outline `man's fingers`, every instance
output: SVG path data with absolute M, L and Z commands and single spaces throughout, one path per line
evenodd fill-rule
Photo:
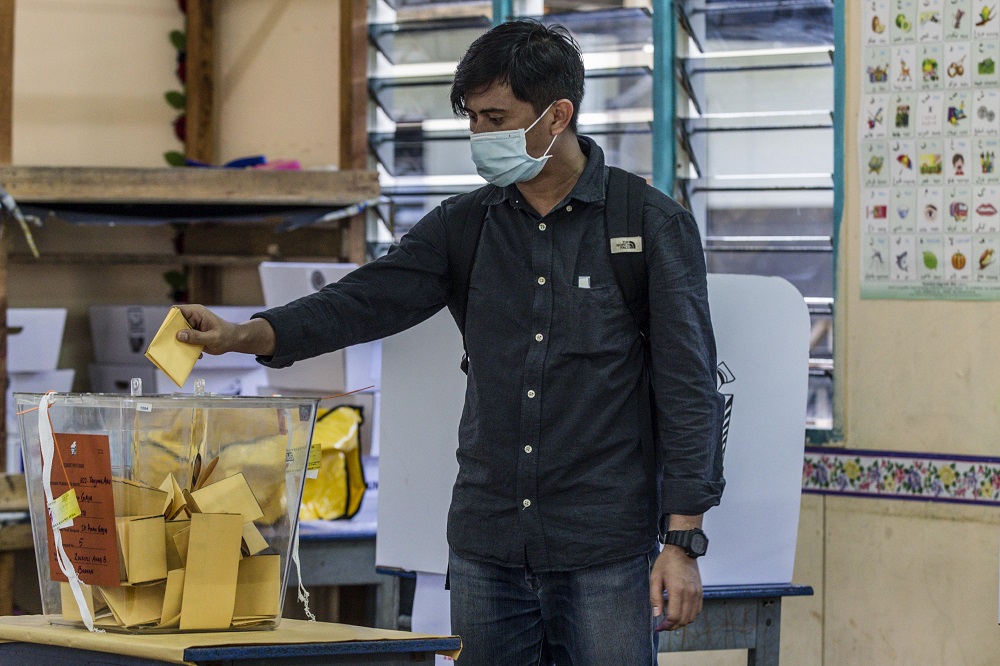
M 657 630 L 672 630 L 680 628 L 692 622 L 696 617 L 694 606 L 691 601 L 689 596 L 678 592 L 668 595 L 665 615 Z
M 688 557 L 685 552 L 672 546 L 668 546 L 658 556 L 650 576 L 651 590 L 651 601 L 654 608 L 663 603 L 663 594 L 666 590 L 667 601 L 657 631 L 678 629 L 694 621 L 700 611 L 702 602 L 702 591 L 701 580 L 696 561 Z
M 200 345 L 206 345 L 208 341 L 206 340 L 207 334 L 197 330 L 198 329 L 185 329 L 178 332 L 176 336 L 179 341 L 184 343 Z
M 667 601 L 664 614 L 657 630 L 671 630 L 680 628 L 694 621 L 700 613 L 702 605 L 702 597 L 700 587 L 681 584 L 672 586 L 668 584 L 666 587 L 667 591 Z
M 663 616 L 664 612 L 664 598 L 665 582 L 654 570 L 650 577 L 650 601 L 652 608 L 654 618 Z

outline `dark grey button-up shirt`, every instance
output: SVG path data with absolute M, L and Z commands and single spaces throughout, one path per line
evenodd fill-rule
M 579 137 L 589 162 L 572 192 L 546 216 L 540 218 L 513 185 L 492 193 L 470 282 L 465 338 L 470 362 L 465 406 L 459 427 L 458 474 L 448 521 L 449 545 L 464 556 L 505 565 L 528 565 L 535 571 L 570 570 L 639 555 L 653 547 L 659 517 L 668 513 L 699 514 L 718 503 L 724 486 L 720 451 L 722 400 L 715 387 L 716 353 L 707 300 L 705 263 L 697 227 L 689 212 L 654 188 L 646 189 L 643 243 L 649 274 L 651 366 L 658 455 L 664 468 L 655 483 L 641 443 L 640 398 L 645 379 L 643 342 L 617 285 L 604 224 L 606 172 L 602 150 L 589 138 Z M 413 227 L 393 253 L 366 265 L 318 293 L 260 314 L 278 334 L 275 355 L 259 360 L 272 367 L 397 333 L 426 319 L 446 305 L 451 290 L 445 226 L 453 200 L 446 201 Z

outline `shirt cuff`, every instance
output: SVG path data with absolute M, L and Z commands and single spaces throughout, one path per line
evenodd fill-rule
M 275 354 L 268 356 L 256 356 L 256 361 L 262 365 L 271 368 L 282 368 L 290 366 L 297 359 L 288 353 L 284 353 L 282 349 L 282 343 L 291 337 L 292 332 L 288 330 L 287 326 L 283 326 L 282 323 L 286 318 L 276 317 L 272 315 L 271 311 L 265 311 L 252 314 L 251 319 L 260 318 L 266 320 L 271 326 L 275 332 L 276 338 Z
M 699 515 L 704 513 L 710 508 L 719 504 L 725 484 L 725 480 L 721 478 L 717 481 L 708 481 L 692 479 L 665 479 L 661 484 L 661 495 L 660 514 Z

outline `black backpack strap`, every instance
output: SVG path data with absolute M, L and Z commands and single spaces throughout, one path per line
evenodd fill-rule
M 645 359 L 643 377 L 639 383 L 639 404 L 640 436 L 648 483 L 654 490 L 650 495 L 649 515 L 658 515 L 660 492 L 659 482 L 661 463 L 655 440 L 655 410 L 651 374 L 651 365 L 648 279 L 643 236 L 643 208 L 646 184 L 643 178 L 615 167 L 609 167 L 609 178 L 605 204 L 605 222 L 613 268 L 624 300 L 642 336 Z
M 649 332 L 649 313 L 647 268 L 643 243 L 643 208 L 646 183 L 644 179 L 634 174 L 615 167 L 609 167 L 609 179 L 605 205 L 605 221 L 614 271 L 626 304 L 644 338 L 648 340 Z
M 465 350 L 465 330 L 468 293 L 473 265 L 483 225 L 488 208 L 483 202 L 496 187 L 488 185 L 466 195 L 458 197 L 452 203 L 445 221 L 446 225 L 448 259 L 451 284 L 451 292 L 448 305 L 463 337 L 463 350 Z M 467 373 L 468 359 L 466 350 L 461 363 L 462 370 Z

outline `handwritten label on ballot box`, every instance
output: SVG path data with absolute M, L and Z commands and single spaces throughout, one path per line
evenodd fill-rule
M 64 548 L 81 581 L 89 585 L 116 586 L 120 584 L 120 573 L 112 482 L 109 438 L 105 435 L 54 433 L 56 455 L 52 475 L 52 496 L 58 498 L 73 487 L 81 512 L 72 525 L 61 530 Z M 51 523 L 47 523 L 48 548 L 51 577 L 54 581 L 67 581 L 57 564 Z

